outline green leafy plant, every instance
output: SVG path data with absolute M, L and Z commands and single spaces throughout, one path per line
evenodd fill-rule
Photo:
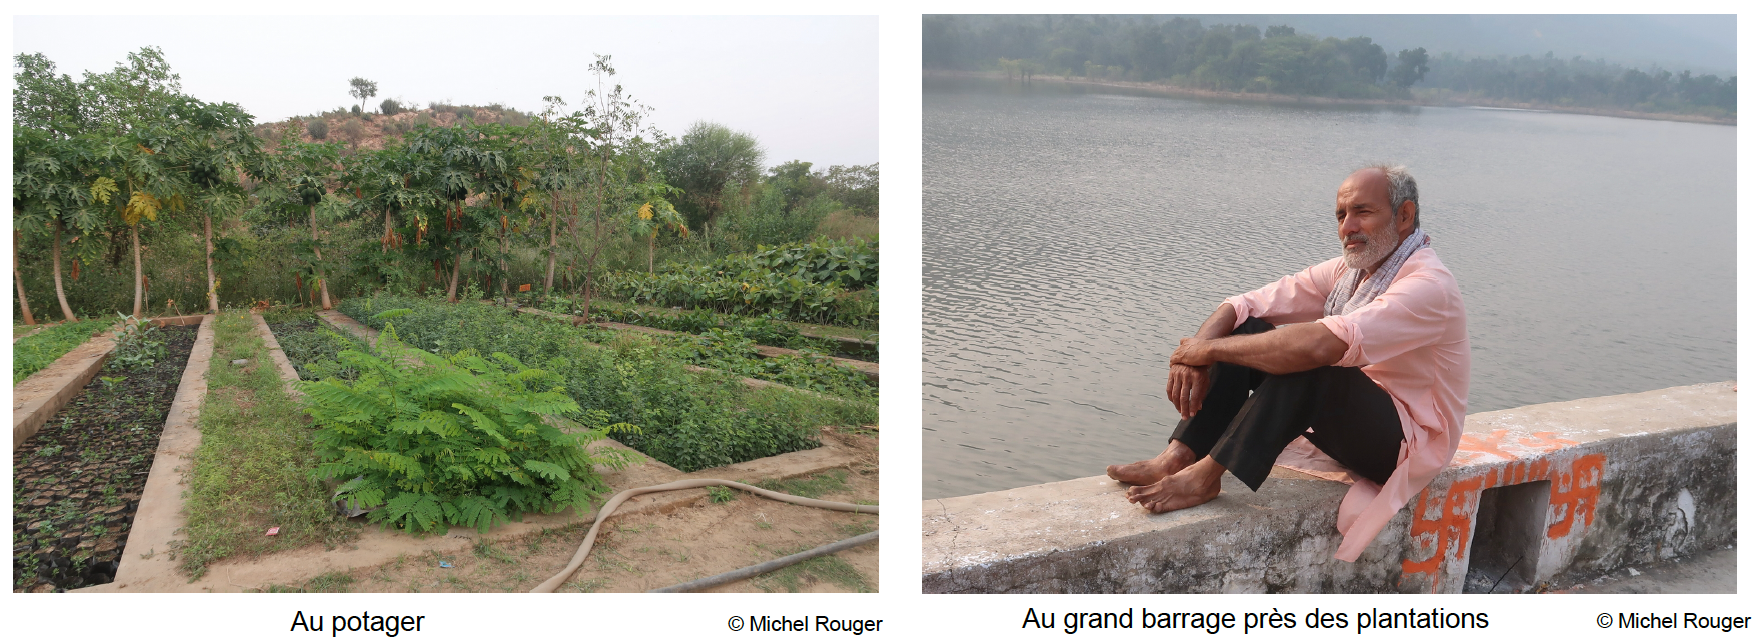
M 158 329 L 147 319 L 139 319 L 133 316 L 125 316 L 118 313 L 120 320 L 120 327 L 114 336 L 115 348 L 109 361 L 120 369 L 137 370 L 149 367 L 166 355 L 166 346 L 164 341 L 158 339 Z
M 721 504 L 732 501 L 735 497 L 733 490 L 731 488 L 722 486 L 711 486 L 707 488 L 710 503 Z
M 446 359 L 402 344 L 388 323 L 373 353 L 350 350 L 340 353 L 340 362 L 361 372 L 353 384 L 332 380 L 299 384 L 307 399 L 306 410 L 320 426 L 314 438 L 321 463 L 311 476 L 347 481 L 336 489 L 336 498 L 360 506 L 381 508 L 370 512 L 370 520 L 412 533 L 442 532 L 450 525 L 468 526 L 484 532 L 497 523 L 515 520 L 525 511 L 552 512 L 568 507 L 583 508 L 609 490 L 593 470 L 594 465 L 622 467 L 637 457 L 625 451 L 603 448 L 588 450 L 585 446 L 614 432 L 635 433 L 639 428 L 623 423 L 607 424 L 604 413 L 585 411 L 562 391 L 554 374 L 526 367 L 508 354 L 494 353 L 491 362 L 472 351 L 460 351 Z M 570 414 L 598 419 L 581 432 L 564 433 L 548 416 Z
M 340 311 L 371 327 L 387 328 L 386 309 L 409 309 L 395 320 L 398 335 L 412 345 L 447 354 L 471 348 L 481 354 L 504 353 L 562 376 L 566 393 L 584 407 L 608 412 L 610 421 L 639 425 L 643 432 L 617 438 L 646 455 L 684 471 L 720 466 L 817 446 L 818 427 L 867 425 L 877 420 L 877 404 L 872 399 L 840 399 L 777 388 L 754 390 L 743 385 L 739 376 L 690 372 L 673 347 L 620 333 L 574 326 L 479 303 L 446 304 L 433 300 L 395 296 L 343 299 Z

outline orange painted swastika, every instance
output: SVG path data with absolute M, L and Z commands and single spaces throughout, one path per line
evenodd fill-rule
M 1547 531 L 1548 538 L 1554 539 L 1569 535 L 1576 520 L 1582 519 L 1583 526 L 1589 526 L 1595 518 L 1595 510 L 1600 495 L 1605 459 L 1604 454 L 1591 454 L 1575 460 L 1568 471 L 1552 478 L 1549 514 L 1553 520 Z
M 1431 556 L 1418 561 L 1405 559 L 1402 566 L 1405 583 L 1410 577 L 1424 574 L 1437 592 L 1447 554 L 1454 560 L 1463 560 L 1475 523 L 1475 513 L 1479 505 L 1481 492 L 1487 489 L 1544 480 L 1551 480 L 1546 536 L 1552 540 L 1569 536 L 1576 522 L 1588 527 L 1594 521 L 1606 457 L 1600 453 L 1582 455 L 1563 467 L 1553 465 L 1548 454 L 1578 442 L 1557 437 L 1551 432 L 1541 432 L 1515 439 L 1518 446 L 1542 452 L 1542 457 L 1526 459 L 1508 451 L 1505 442 L 1507 430 L 1496 430 L 1486 434 L 1465 434 L 1460 441 L 1459 454 L 1473 453 L 1494 455 L 1509 461 L 1483 473 L 1453 482 L 1442 493 L 1431 488 L 1423 490 L 1416 503 L 1409 533 L 1421 552 L 1432 546 Z M 1426 517 L 1437 508 L 1438 518 Z

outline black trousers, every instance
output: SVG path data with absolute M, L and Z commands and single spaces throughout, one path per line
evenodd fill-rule
M 1300 434 L 1337 462 L 1382 485 L 1395 469 L 1404 435 L 1401 423 L 1390 396 L 1357 367 L 1327 366 L 1300 372 L 1278 375 L 1220 361 L 1211 367 L 1211 385 L 1199 413 L 1178 423 L 1170 439 L 1181 441 L 1199 456 L 1210 456 L 1255 491 L 1267 477 L 1278 455 Z M 1266 332 L 1274 326 L 1251 316 L 1232 333 L 1236 335 Z

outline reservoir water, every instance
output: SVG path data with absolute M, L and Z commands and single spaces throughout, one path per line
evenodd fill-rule
M 1334 190 L 1351 169 L 1372 162 L 1405 163 L 1419 182 L 1422 223 L 1441 259 L 1455 274 L 1466 302 L 1473 352 L 1469 412 L 1735 379 L 1735 127 L 1512 110 L 1309 106 L 1184 99 L 1043 83 L 927 79 L 923 107 L 923 496 L 948 497 L 1100 474 L 1105 465 L 1148 457 L 1162 449 L 1177 416 L 1164 394 L 1166 363 L 1179 338 L 1190 335 L 1222 299 L 1340 254 L 1333 216 Z

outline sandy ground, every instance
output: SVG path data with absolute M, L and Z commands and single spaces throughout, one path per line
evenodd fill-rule
M 641 592 L 722 573 L 855 536 L 878 528 L 878 517 L 797 506 L 737 492 L 729 501 L 717 503 L 704 499 L 669 513 L 613 517 L 606 523 L 588 560 L 558 591 L 567 592 Z M 561 570 L 577 550 L 589 524 L 496 543 L 481 543 L 461 554 L 409 556 L 378 567 L 308 579 L 298 587 L 275 587 L 279 591 L 419 592 L 525 592 Z M 710 590 L 721 592 L 837 592 L 878 591 L 878 546 L 874 543 Z M 799 480 L 827 488 L 821 499 L 876 504 L 878 497 L 878 441 L 875 434 L 825 434 L 859 450 L 864 457 L 857 466 Z

